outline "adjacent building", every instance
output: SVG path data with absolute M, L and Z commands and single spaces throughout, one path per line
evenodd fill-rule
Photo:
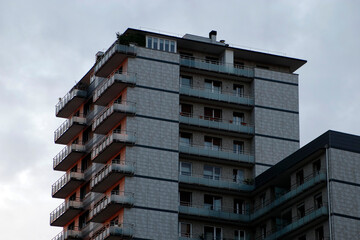
M 55 171 L 63 171 L 64 175 L 52 186 L 52 197 L 65 199 L 63 203 L 50 214 L 50 225 L 62 227 L 62 231 L 53 239 L 82 239 L 86 240 L 119 239 L 160 240 L 223 239 L 300 239 L 352 239 L 358 235 L 360 202 L 356 197 L 359 193 L 359 179 L 356 162 L 359 157 L 360 137 L 329 131 L 299 150 L 298 74 L 293 73 L 307 61 L 298 59 L 231 47 L 222 40 L 216 41 L 216 31 L 211 31 L 208 38 L 187 34 L 182 38 L 128 28 L 105 53 L 97 52 L 95 64 L 84 76 L 56 105 L 56 116 L 67 119 L 54 133 L 55 143 L 64 145 L 64 149 L 54 157 L 53 166 Z

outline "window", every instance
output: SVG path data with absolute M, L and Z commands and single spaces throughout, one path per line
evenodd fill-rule
M 110 222 L 110 226 L 118 226 L 119 224 L 119 217 L 117 217 L 113 218 Z
M 174 41 L 170 41 L 170 52 L 176 53 L 175 52 L 175 42 Z
M 180 174 L 183 175 L 187 176 L 191 176 L 191 170 L 192 166 L 191 163 L 185 162 L 180 162 Z
M 323 204 L 322 197 L 322 193 L 320 193 L 314 196 L 314 205 L 315 209 L 317 209 L 321 208 Z
M 238 199 L 234 199 L 234 213 L 239 214 L 245 214 L 245 204 L 244 200 Z
M 239 169 L 233 169 L 233 181 L 237 183 L 243 183 L 244 179 L 244 171 Z
M 316 161 L 313 163 L 313 170 L 314 176 L 319 174 L 321 169 L 321 163 L 320 159 Z
M 291 209 L 289 210 L 287 210 L 281 214 L 281 221 L 279 223 L 281 228 L 282 228 L 288 225 L 292 222 L 292 214 Z
M 153 44 L 152 46 L 152 37 L 147 37 L 147 48 L 152 48 Z
M 296 182 L 297 186 L 299 186 L 303 184 L 304 182 L 304 174 L 303 170 L 301 170 L 297 172 L 296 175 Z
M 165 51 L 167 51 L 168 53 L 169 49 L 169 40 L 165 40 Z
M 153 49 L 156 49 L 157 51 L 158 47 L 158 38 L 153 38 Z
M 191 206 L 192 200 L 192 193 L 190 192 L 180 191 L 180 205 L 185 206 Z
M 261 239 L 265 239 L 266 237 L 266 231 L 267 233 L 266 229 L 266 225 L 262 225 L 260 228 L 261 235 Z
M 246 239 L 245 232 L 246 231 L 240 230 L 235 230 L 234 235 L 234 239 L 237 240 L 244 240 Z
M 219 58 L 215 57 L 207 56 L 206 55 L 205 60 L 207 63 L 215 64 L 219 64 Z
M 222 115 L 222 110 L 220 109 L 216 109 L 212 108 L 204 107 L 204 113 L 205 119 L 213 121 L 221 121 Z
M 215 180 L 220 180 L 221 174 L 221 168 L 219 167 L 217 167 L 205 165 L 204 167 L 203 174 L 204 178 Z
M 217 150 L 217 151 L 221 150 L 221 142 L 222 142 L 221 138 L 219 138 L 206 136 L 204 137 L 205 147 L 206 149 Z
M 260 198 L 260 206 L 261 208 L 266 206 L 266 194 L 264 193 L 262 194 L 261 194 L 259 198 Z
M 161 39 L 159 41 L 159 50 L 164 51 L 164 41 L 165 40 Z
M 243 97 L 244 95 L 244 87 L 243 85 L 235 84 L 234 83 L 233 88 L 234 94 L 239 97 Z
M 233 114 L 233 123 L 238 125 L 243 124 L 245 123 L 245 119 L 244 114 L 245 113 L 235 112 Z
M 164 51 L 169 52 L 176 53 L 176 41 L 159 38 L 156 37 L 146 36 L 146 47 L 152 49 Z
M 181 134 L 180 132 L 180 145 L 186 146 L 190 146 L 192 142 L 191 140 L 192 138 L 192 134 L 190 133 L 186 133 L 182 132 Z
M 185 104 L 181 103 L 180 106 L 180 115 L 182 116 L 186 116 L 191 117 L 192 115 L 193 106 L 189 104 Z
M 212 210 L 219 211 L 221 210 L 221 206 L 222 198 L 218 196 L 209 195 L 205 194 L 204 197 L 204 207 L 207 209 Z
M 86 212 L 79 217 L 79 227 L 80 229 L 84 228 L 87 224 L 87 222 L 89 215 L 89 210 L 86 211 Z
M 219 81 L 209 80 L 205 80 L 205 90 L 213 93 L 221 93 L 221 86 L 223 84 Z
M 300 219 L 304 217 L 305 217 L 305 207 L 304 203 L 302 203 L 298 205 L 297 208 L 297 218 Z
M 244 142 L 240 141 L 234 141 L 233 144 L 233 152 L 239 154 L 243 154 L 244 152 Z
M 207 240 L 222 240 L 222 228 L 206 226 L 204 226 L 204 239 Z
M 180 76 L 180 83 L 182 87 L 192 87 L 192 77 L 188 76 Z
M 243 69 L 245 64 L 243 63 L 245 62 L 237 61 L 235 59 L 234 63 L 234 67 L 237 68 Z
M 316 229 L 315 230 L 315 239 L 318 240 L 323 240 L 324 238 L 324 233 L 322 225 L 321 227 L 320 227 Z
M 180 232 L 179 237 L 191 238 L 192 232 L 192 225 L 189 223 L 180 222 L 179 224 L 180 226 L 179 225 Z
M 75 228 L 75 222 L 73 221 L 72 223 L 68 225 L 67 230 L 74 230 Z

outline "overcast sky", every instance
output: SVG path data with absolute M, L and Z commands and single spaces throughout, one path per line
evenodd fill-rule
M 154 29 L 181 35 L 188 33 L 207 36 L 210 30 L 218 30 L 218 39 L 224 39 L 229 43 L 264 50 L 284 53 L 288 56 L 308 60 L 307 64 L 297 71 L 299 75 L 301 146 L 329 129 L 337 130 L 360 135 L 360 96 L 359 92 L 360 86 L 359 70 L 360 66 L 360 1 L 338 0 L 277 1 L 273 0 L 253 1 L 210 1 L 165 1 L 79 0 L 39 0 L 35 1 L 21 0 L 0 0 L 0 146 L 1 150 L 0 165 L 0 213 L 1 239 L 50 240 L 62 229 L 49 226 L 49 213 L 63 201 L 58 199 L 51 199 L 51 185 L 64 173 L 52 171 L 52 158 L 64 147 L 53 143 L 53 132 L 65 120 L 55 118 L 55 105 L 88 70 L 93 65 L 97 51 L 107 49 L 116 37 L 115 33 L 125 31 L 127 27 Z

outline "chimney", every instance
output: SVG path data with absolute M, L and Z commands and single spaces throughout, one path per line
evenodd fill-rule
M 209 33 L 209 38 L 210 38 L 212 42 L 216 42 L 216 39 L 217 31 L 213 30 Z
M 97 62 L 104 56 L 104 52 L 100 51 L 98 51 L 95 56 L 96 56 L 96 62 Z

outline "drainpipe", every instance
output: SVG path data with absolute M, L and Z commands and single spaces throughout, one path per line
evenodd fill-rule
M 332 240 L 333 239 L 332 234 L 332 229 L 331 212 L 331 202 L 330 195 L 331 197 L 330 190 L 330 179 L 329 172 L 330 174 L 329 168 L 330 170 L 330 164 L 329 160 L 330 156 L 329 146 L 327 145 L 325 146 L 326 154 L 325 152 L 326 158 L 326 169 L 327 175 L 326 173 L 327 179 L 327 188 L 328 206 L 328 210 L 329 228 L 330 240 Z

